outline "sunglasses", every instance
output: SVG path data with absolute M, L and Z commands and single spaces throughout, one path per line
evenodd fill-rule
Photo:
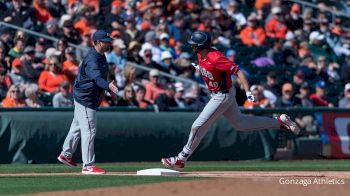
M 51 63 L 49 64 L 50 66 L 59 65 L 57 63 Z
M 282 92 L 286 93 L 291 93 L 293 91 L 288 90 L 286 90 Z
M 17 90 L 13 90 L 10 92 L 15 93 L 19 93 L 21 91 Z

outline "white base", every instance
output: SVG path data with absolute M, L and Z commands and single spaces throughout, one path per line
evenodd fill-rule
M 152 168 L 154 169 L 146 169 L 137 171 L 137 175 L 154 176 L 177 176 L 179 175 L 179 171 L 172 170 L 168 169 L 156 168 Z

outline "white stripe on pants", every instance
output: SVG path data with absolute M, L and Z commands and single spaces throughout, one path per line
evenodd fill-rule
M 81 137 L 81 143 L 82 155 L 83 165 L 84 167 L 93 165 L 95 161 L 94 146 L 94 140 L 96 132 L 96 110 L 91 109 L 84 106 L 75 101 L 74 102 L 74 117 L 68 134 L 63 145 L 63 149 L 62 154 L 66 157 L 72 157 L 76 149 L 78 143 Z
M 177 155 L 181 160 L 186 161 L 194 151 L 197 147 L 202 139 L 206 134 L 211 125 L 222 115 L 228 120 L 235 130 L 240 131 L 260 130 L 265 129 L 280 129 L 280 123 L 276 119 L 268 117 L 262 116 L 255 116 L 245 115 L 241 113 L 236 101 L 235 96 L 235 90 L 233 87 L 228 94 L 224 94 L 220 93 L 211 95 L 212 97 L 201 113 L 198 117 L 193 123 L 188 141 L 181 152 Z

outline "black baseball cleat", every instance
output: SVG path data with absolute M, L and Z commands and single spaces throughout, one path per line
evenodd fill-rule
M 185 164 L 185 162 L 181 160 L 176 156 L 177 157 L 163 158 L 161 160 L 162 164 L 166 167 L 170 169 L 179 170 L 181 171 L 184 170 Z

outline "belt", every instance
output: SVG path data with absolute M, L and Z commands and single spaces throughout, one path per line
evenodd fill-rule
M 220 94 L 225 94 L 229 93 L 229 90 L 220 90 L 218 91 L 210 91 L 211 93 L 215 94 L 222 93 Z

